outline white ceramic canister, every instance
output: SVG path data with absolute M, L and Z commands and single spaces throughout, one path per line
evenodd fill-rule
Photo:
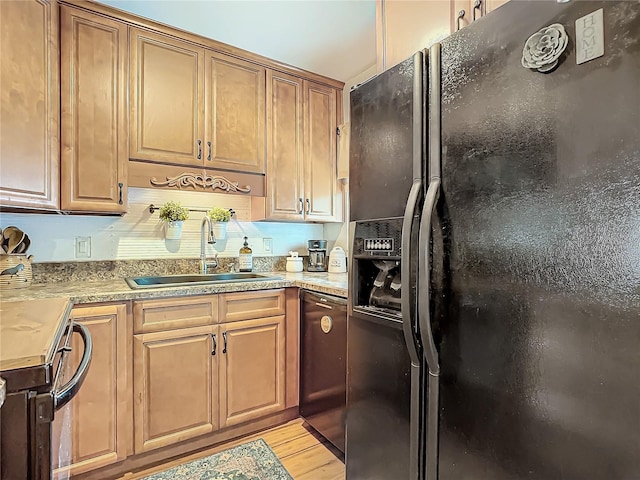
M 344 251 L 341 247 L 337 246 L 331 250 L 329 257 L 328 270 L 329 273 L 346 273 L 346 255 Z
M 303 261 L 302 257 L 298 257 L 298 252 L 289 251 L 290 256 L 286 258 L 286 272 L 303 272 Z

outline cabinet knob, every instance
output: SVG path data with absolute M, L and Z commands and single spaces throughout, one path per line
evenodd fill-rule
M 210 141 L 207 142 L 208 148 L 208 155 L 207 160 L 210 161 L 212 160 L 212 142 Z
M 119 205 L 123 205 L 123 186 L 124 186 L 122 182 L 120 182 L 119 184 L 118 182 L 119 192 L 119 198 L 118 203 Z
M 199 138 L 197 141 L 198 151 L 197 159 L 201 159 L 202 157 L 202 142 Z
M 211 336 L 213 345 L 211 355 L 214 356 L 216 355 L 217 345 L 216 335 L 213 333 L 211 333 Z
M 222 333 L 223 337 L 223 349 L 222 353 L 225 354 L 227 353 L 227 333 L 226 331 Z

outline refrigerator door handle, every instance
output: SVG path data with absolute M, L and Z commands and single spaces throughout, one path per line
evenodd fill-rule
M 401 283 L 403 287 L 401 291 L 401 302 L 403 325 L 403 331 L 412 364 L 420 366 L 419 344 L 413 329 L 416 307 L 415 300 L 411 285 L 414 283 L 411 278 L 411 272 L 410 263 L 416 252 L 412 251 L 416 248 L 412 244 L 413 224 L 417 209 L 422 196 L 422 180 L 415 180 L 410 191 L 405 211 L 402 229 L 401 272 Z
M 440 367 L 437 349 L 434 341 L 430 315 L 430 299 L 431 295 L 430 268 L 431 221 L 433 212 L 437 204 L 441 182 L 439 178 L 431 178 L 425 200 L 419 231 L 419 244 L 418 283 L 419 287 L 418 304 L 418 320 L 420 336 L 428 372 L 426 389 L 428 393 L 426 409 L 426 456 L 424 480 L 438 480 L 439 388 Z
M 426 411 L 426 441 L 424 473 L 424 480 L 437 480 L 439 475 L 439 381 L 440 369 L 438 352 L 434 341 L 430 315 L 431 297 L 431 259 L 430 254 L 432 217 L 438 201 L 441 185 L 441 67 L 440 44 L 436 43 L 429 48 L 429 87 L 430 85 L 428 134 L 429 142 L 429 184 L 423 208 L 419 230 L 418 285 L 418 323 L 420 336 L 428 372 L 425 388 L 427 392 Z
M 419 237 L 419 243 L 421 247 L 419 253 L 418 273 L 419 277 L 418 282 L 420 286 L 418 301 L 418 318 L 420 337 L 430 375 L 439 375 L 440 371 L 438 355 L 434 340 L 431 326 L 430 309 L 430 267 L 431 220 L 439 197 L 440 183 L 440 178 L 435 178 L 430 181 L 425 201 L 420 224 Z

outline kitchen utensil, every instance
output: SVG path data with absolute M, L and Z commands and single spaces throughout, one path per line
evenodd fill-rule
M 26 253 L 29 247 L 31 242 L 27 234 L 25 234 L 23 239 L 21 243 L 19 244 L 14 253 L 23 254 L 21 253 Z
M 16 250 L 23 240 L 25 235 L 26 234 L 18 229 L 9 239 L 7 251 L 8 254 L 18 253 Z
M 3 235 L 3 240 L 2 244 L 4 249 L 8 254 L 12 253 L 17 246 L 22 240 L 24 236 L 24 232 L 23 232 L 18 228 L 14 226 L 9 226 L 4 230 Z

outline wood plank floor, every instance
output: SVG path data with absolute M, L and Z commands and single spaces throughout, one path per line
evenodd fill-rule
M 301 419 L 296 419 L 285 424 L 262 432 L 228 442 L 216 446 L 139 472 L 127 474 L 117 480 L 135 480 L 199 458 L 205 457 L 254 439 L 261 438 L 265 440 L 295 480 L 345 480 L 345 466 L 339 457 L 340 453 L 325 439 L 318 434 Z

